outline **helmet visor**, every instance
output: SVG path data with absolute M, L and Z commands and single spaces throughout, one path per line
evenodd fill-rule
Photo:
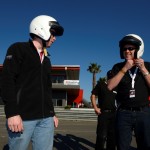
M 49 24 L 51 26 L 50 31 L 52 35 L 57 36 L 62 36 L 64 31 L 64 28 L 61 26 L 60 26 L 58 22 L 54 22 L 50 21 Z

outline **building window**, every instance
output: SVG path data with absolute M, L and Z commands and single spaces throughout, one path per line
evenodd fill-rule
M 63 83 L 65 79 L 65 76 L 52 76 L 52 83 Z

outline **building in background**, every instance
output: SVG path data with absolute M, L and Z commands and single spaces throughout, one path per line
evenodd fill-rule
M 53 65 L 52 68 L 52 84 L 53 94 L 52 94 L 54 106 L 65 106 L 70 105 L 73 107 L 78 107 L 82 104 L 83 96 L 83 90 L 81 89 L 80 88 L 79 73 L 80 75 L 80 66 L 78 65 Z
M 55 107 L 64 107 L 69 105 L 72 107 L 82 107 L 83 103 L 83 90 L 81 89 L 80 88 L 79 73 L 80 75 L 80 66 L 78 65 L 53 65 L 52 68 L 52 95 L 53 103 Z M 1 86 L 1 79 L 2 65 L 0 65 L 0 88 Z M 2 103 L 1 99 L 0 101 L 0 105 Z

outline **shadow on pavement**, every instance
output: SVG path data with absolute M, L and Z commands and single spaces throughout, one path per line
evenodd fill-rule
M 65 136 L 60 134 L 56 134 L 54 137 L 54 148 L 60 150 L 85 150 L 94 149 L 95 145 L 95 144 L 83 138 L 78 137 L 70 134 L 66 134 Z
M 59 134 L 58 134 L 54 136 L 54 149 L 59 150 L 90 150 L 92 148 L 93 150 L 95 145 L 91 142 L 82 138 L 74 136 L 75 135 L 67 134 L 66 136 Z M 4 150 L 9 150 L 8 145 L 6 144 L 3 149 Z M 132 147 L 131 146 L 129 150 L 137 150 L 137 148 Z
M 4 144 L 3 150 L 9 150 L 9 148 L 7 144 L 5 146 Z

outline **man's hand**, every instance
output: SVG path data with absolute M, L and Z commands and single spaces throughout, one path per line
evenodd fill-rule
M 141 69 L 145 69 L 144 60 L 140 58 L 139 59 L 135 59 L 134 62 L 137 67 L 141 70 Z
M 54 122 L 54 126 L 57 128 L 58 127 L 58 123 L 59 123 L 58 119 L 55 115 L 53 118 Z
M 102 114 L 101 113 L 101 109 L 97 107 L 95 109 L 95 113 L 98 115 Z
M 11 130 L 13 132 L 23 132 L 23 125 L 22 120 L 20 116 L 21 115 L 16 115 L 18 116 L 15 116 L 8 118 L 7 122 L 8 120 L 8 126 L 9 130 Z

